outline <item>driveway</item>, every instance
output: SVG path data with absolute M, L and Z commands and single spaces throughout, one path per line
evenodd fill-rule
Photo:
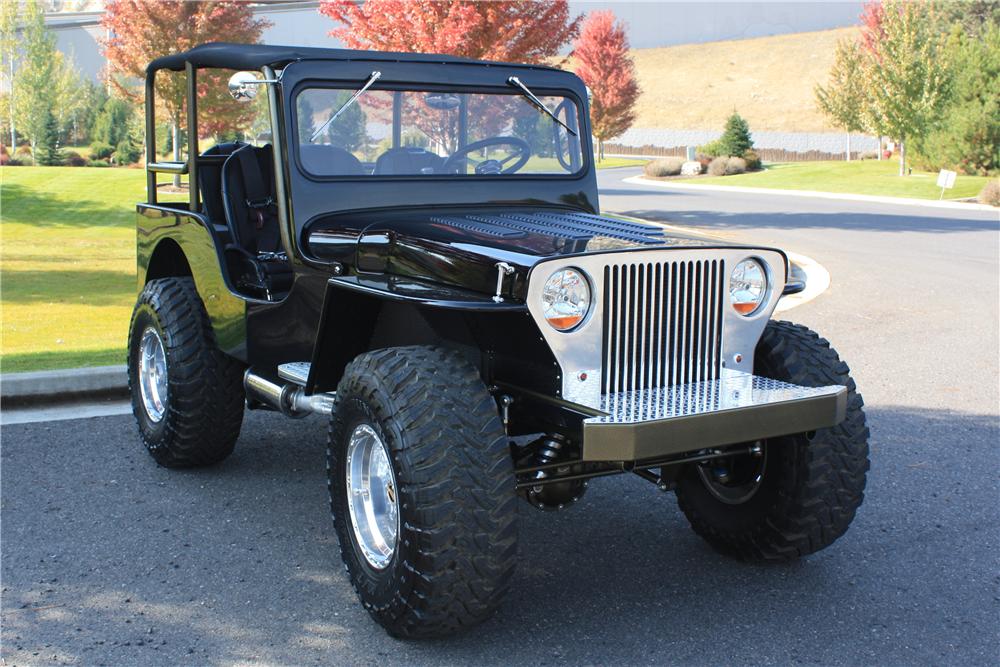
M 603 209 L 667 221 L 752 242 L 785 247 L 818 260 L 833 274 L 829 291 L 785 315 L 827 335 L 847 359 L 865 397 L 872 433 L 872 467 L 866 499 L 851 530 L 829 549 L 793 564 L 762 566 L 738 564 L 714 553 L 690 531 L 672 496 L 634 477 L 594 479 L 587 497 L 569 511 L 545 514 L 522 505 L 521 562 L 511 593 L 495 618 L 466 636 L 444 641 L 405 643 L 388 638 L 361 610 L 345 576 L 327 510 L 323 463 L 324 425 L 317 417 L 293 422 L 271 414 L 250 413 L 234 456 L 213 469 L 185 472 L 158 469 L 140 448 L 130 416 L 5 426 L 2 430 L 2 655 L 7 664 L 225 665 L 232 664 L 779 664 L 995 664 L 1000 651 L 1000 512 L 998 508 L 998 223 L 995 214 L 736 194 L 675 192 L 620 183 L 635 170 L 602 171 Z

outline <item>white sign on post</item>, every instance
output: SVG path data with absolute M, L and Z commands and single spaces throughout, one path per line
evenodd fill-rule
M 955 171 L 941 169 L 937 179 L 937 186 L 941 188 L 941 193 L 939 197 L 939 201 L 943 199 L 945 189 L 950 189 L 954 187 L 957 175 Z

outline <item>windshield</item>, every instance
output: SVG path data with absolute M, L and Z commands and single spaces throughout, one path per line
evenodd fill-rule
M 512 175 L 572 175 L 583 168 L 577 107 L 569 97 L 538 95 L 538 99 L 552 115 L 548 115 L 517 89 L 505 94 L 475 92 L 399 91 L 370 89 L 356 95 L 365 82 L 359 82 L 357 88 L 306 88 L 295 97 L 299 159 L 305 171 L 317 176 L 463 176 L 502 177 Z

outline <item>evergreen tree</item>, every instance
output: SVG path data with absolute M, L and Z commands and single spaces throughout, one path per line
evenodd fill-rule
M 42 134 L 36 139 L 35 159 L 37 163 L 46 166 L 53 166 L 63 164 L 63 159 L 59 146 L 59 128 L 58 121 L 52 110 L 48 109 L 44 113 Z
M 718 141 L 719 154 L 725 156 L 734 156 L 741 157 L 749 150 L 753 148 L 752 138 L 748 124 L 738 113 L 734 112 L 728 119 L 723 134 Z
M 299 140 L 302 144 L 311 143 L 311 136 L 315 132 L 314 113 L 315 113 L 307 95 L 300 95 L 297 100 L 297 121 Z
M 129 122 L 135 111 L 133 105 L 127 101 L 116 97 L 108 97 L 95 121 L 93 132 L 93 141 L 115 146 L 128 137 Z
M 966 173 L 986 175 L 1000 170 L 1000 94 L 1000 26 L 990 25 L 985 27 L 978 38 L 963 33 L 952 42 L 954 81 L 950 99 L 935 126 L 928 134 L 916 138 L 915 146 L 922 165 L 932 169 L 945 167 L 957 169 Z
M 359 103 L 353 103 L 343 111 L 336 121 L 329 126 L 328 133 L 331 144 L 341 147 L 349 151 L 354 151 L 363 147 L 367 139 L 366 115 Z M 338 109 L 351 97 L 352 93 L 343 90 L 337 97 L 332 107 L 334 112 Z

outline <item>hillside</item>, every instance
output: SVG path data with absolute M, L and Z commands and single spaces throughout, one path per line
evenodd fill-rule
M 643 93 L 637 104 L 638 115 L 634 128 L 721 129 L 727 116 L 735 109 L 747 119 L 752 129 L 760 131 L 805 132 L 836 131 L 815 107 L 814 85 L 825 82 L 833 62 L 835 45 L 838 40 L 856 34 L 856 28 L 792 34 L 743 40 L 632 50 Z

